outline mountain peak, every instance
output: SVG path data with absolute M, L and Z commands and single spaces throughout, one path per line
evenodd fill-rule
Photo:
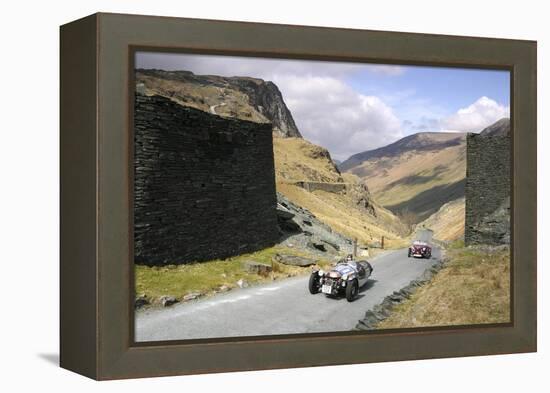
M 448 147 L 459 145 L 464 142 L 466 133 L 423 132 L 412 134 L 386 146 L 371 150 L 366 151 L 353 155 L 338 166 L 342 171 L 346 171 L 354 167 L 359 165 L 363 162 L 374 158 L 391 157 L 401 154 L 408 151 L 436 151 Z
M 245 120 L 272 124 L 274 135 L 281 137 L 302 137 L 287 106 L 278 88 L 273 82 L 251 77 L 236 76 L 228 77 L 213 75 L 198 75 L 190 71 L 168 71 L 156 69 L 136 69 L 136 84 L 142 85 L 146 94 L 157 94 L 168 98 L 182 105 L 191 107 L 224 117 L 235 117 Z

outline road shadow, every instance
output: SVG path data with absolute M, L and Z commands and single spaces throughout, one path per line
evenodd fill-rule
M 369 279 L 363 286 L 359 288 L 359 293 L 361 293 L 373 287 L 378 281 L 378 280 L 373 279 Z
M 366 296 L 363 292 L 371 288 L 376 284 L 377 280 L 373 279 L 369 279 L 363 286 L 359 288 L 359 291 L 355 299 L 356 300 L 358 300 Z M 346 296 L 336 295 L 325 295 L 329 298 L 338 301 L 346 300 Z
M 60 359 L 59 354 L 55 353 L 43 353 L 36 355 L 43 360 L 53 365 L 58 366 L 59 366 Z

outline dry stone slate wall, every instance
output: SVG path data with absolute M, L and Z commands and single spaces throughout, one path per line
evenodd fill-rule
M 310 192 L 319 190 L 331 193 L 340 193 L 346 190 L 347 184 L 345 183 L 335 183 L 321 182 L 303 181 L 299 181 L 294 184 Z
M 467 168 L 465 192 L 465 208 L 466 212 L 465 233 L 465 243 L 469 245 L 474 244 L 501 244 L 509 242 L 510 232 L 509 206 L 511 187 L 511 170 L 510 161 L 511 143 L 509 134 L 500 136 L 490 136 L 478 134 L 468 134 L 467 139 Z M 505 214 L 494 214 L 502 210 Z
M 178 104 L 164 97 L 136 94 L 134 120 L 134 249 L 135 263 L 152 265 L 181 264 L 227 257 L 260 249 L 275 244 L 279 235 L 277 225 L 275 179 L 271 125 L 224 118 Z

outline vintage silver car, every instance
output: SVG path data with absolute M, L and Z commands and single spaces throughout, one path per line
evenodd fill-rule
M 372 265 L 367 261 L 363 260 L 357 261 L 348 258 L 338 263 L 328 271 L 318 270 L 314 270 L 311 275 L 309 281 L 309 290 L 312 295 L 320 292 L 330 296 L 335 296 L 343 293 L 349 302 L 353 301 L 357 296 L 361 287 L 367 282 L 372 273 L 373 269 Z

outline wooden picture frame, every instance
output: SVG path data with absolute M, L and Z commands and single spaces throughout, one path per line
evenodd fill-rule
M 61 276 L 60 313 L 61 337 L 60 362 L 62 367 L 98 380 L 203 373 L 345 364 L 527 352 L 536 351 L 537 325 L 536 282 L 536 200 L 537 182 L 536 159 L 536 42 L 530 41 L 312 27 L 98 13 L 61 26 Z M 132 158 L 132 94 L 130 87 L 133 71 L 132 55 L 137 49 L 282 58 L 503 69 L 511 72 L 512 160 L 511 323 L 507 324 L 282 336 L 170 342 L 134 343 L 132 330 L 133 316 Z

